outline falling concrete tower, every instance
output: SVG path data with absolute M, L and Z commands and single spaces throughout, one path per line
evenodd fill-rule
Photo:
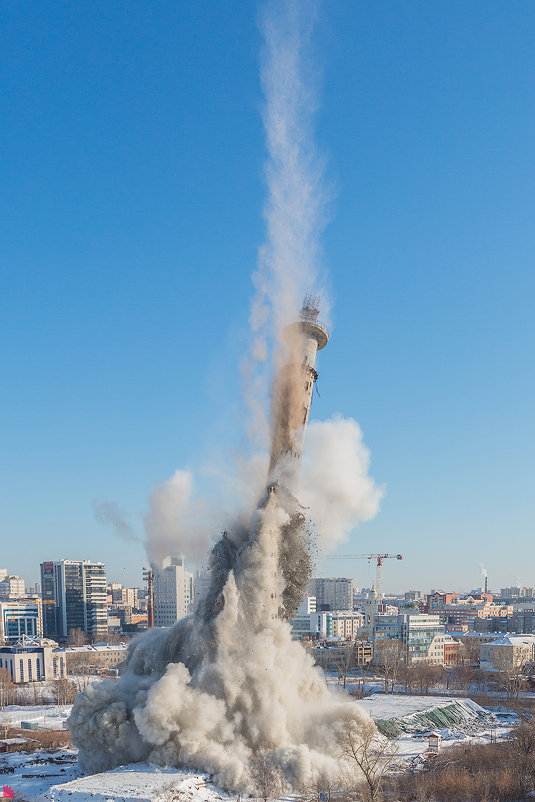
M 319 311 L 319 298 L 315 296 L 305 296 L 299 320 L 287 326 L 284 331 L 284 338 L 289 347 L 288 361 L 280 372 L 274 386 L 272 402 L 273 435 L 269 471 L 269 482 L 280 481 L 292 491 L 297 473 L 303 448 L 304 432 L 310 409 L 314 384 L 318 375 L 315 369 L 316 352 L 325 347 L 328 341 L 328 332 L 326 326 L 318 321 Z

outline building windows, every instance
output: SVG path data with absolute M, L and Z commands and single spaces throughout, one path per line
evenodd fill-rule
M 23 659 L 21 659 L 19 660 L 20 680 L 22 682 L 24 682 L 24 666 Z

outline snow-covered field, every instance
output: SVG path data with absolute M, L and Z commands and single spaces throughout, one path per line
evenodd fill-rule
M 236 795 L 228 796 L 206 781 L 205 775 L 142 764 L 133 764 L 100 774 L 87 776 L 50 789 L 44 799 L 56 802 L 118 802 L 154 802 L 158 800 L 165 800 L 166 796 L 175 799 L 180 795 L 181 802 L 216 802 L 223 799 L 234 800 Z
M 77 766 L 76 749 L 52 752 L 42 751 L 34 753 L 9 752 L 0 755 L 0 783 L 7 785 L 26 799 L 35 802 L 143 802 L 169 802 L 175 795 L 185 802 L 213 802 L 235 799 L 235 795 L 229 796 L 208 782 L 205 774 L 141 764 L 125 766 L 100 774 L 81 777 Z M 418 762 L 427 750 L 429 731 L 436 731 L 442 735 L 444 748 L 460 740 L 485 742 L 505 736 L 511 728 L 511 716 L 495 716 L 469 699 L 375 694 L 358 702 L 374 720 L 395 726 L 399 734 L 396 740 L 399 756 L 408 762 Z M 46 715 L 45 727 L 55 720 L 57 729 L 61 729 L 71 707 L 37 706 L 31 707 L 5 708 L 0 714 L 0 721 L 11 721 L 17 725 L 22 721 L 43 719 Z
M 50 787 L 74 778 L 79 775 L 76 750 L 55 750 L 51 752 L 44 750 L 32 753 L 20 752 L 11 752 L 0 754 L 0 785 L 6 785 L 14 791 L 16 795 L 28 800 L 43 800 Z M 27 735 L 31 739 L 31 732 Z
M 21 706 L 11 705 L 4 708 L 0 711 L 0 725 L 5 724 L 9 724 L 15 727 L 20 727 L 22 722 L 29 722 L 33 724 L 38 724 L 40 728 L 57 730 L 64 728 L 64 724 L 69 716 L 71 711 L 72 705 L 35 705 Z

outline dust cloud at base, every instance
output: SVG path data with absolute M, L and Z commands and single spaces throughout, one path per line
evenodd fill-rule
M 306 522 L 296 500 L 281 485 L 271 485 L 257 512 L 250 533 L 227 533 L 214 548 L 211 561 L 212 587 L 197 614 L 176 623 L 170 630 L 150 630 L 131 646 L 126 670 L 117 683 L 106 681 L 89 685 L 75 700 L 69 723 L 83 771 L 96 772 L 127 763 L 147 761 L 162 765 L 205 770 L 222 787 L 242 792 L 250 789 L 249 764 L 252 755 L 267 750 L 281 769 L 288 790 L 298 788 L 320 776 L 339 773 L 337 727 L 350 716 L 357 724 L 370 720 L 347 696 L 328 688 L 321 670 L 314 666 L 312 658 L 298 642 L 292 641 L 288 616 L 293 613 L 310 574 Z

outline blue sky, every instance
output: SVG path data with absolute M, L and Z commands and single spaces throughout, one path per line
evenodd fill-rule
M 143 546 L 118 540 L 95 521 L 91 502 L 109 498 L 121 505 L 139 536 L 150 491 L 182 466 L 199 472 L 205 493 L 211 489 L 205 467 L 214 450 L 222 461 L 243 442 L 239 364 L 247 344 L 247 322 L 257 250 L 264 240 L 265 152 L 258 67 L 258 3 L 22 2 L 3 8 L 1 75 L 3 130 L 0 232 L 2 374 L 1 565 L 35 582 L 42 559 L 104 559 L 111 579 L 139 584 Z M 360 527 L 339 552 L 403 551 L 404 561 L 384 565 L 384 589 L 479 586 L 478 561 L 488 566 L 490 587 L 535 582 L 533 402 L 535 203 L 535 7 L 529 2 L 348 3 L 332 0 L 321 11 L 314 44 L 323 75 L 316 136 L 335 195 L 323 245 L 333 301 L 331 342 L 321 355 L 319 389 L 312 415 L 322 420 L 337 412 L 358 419 L 372 455 L 371 474 L 387 489 L 378 517 Z M 356 562 L 350 569 L 359 584 L 371 585 L 373 570 Z M 323 569 L 346 574 L 349 567 L 330 561 Z

